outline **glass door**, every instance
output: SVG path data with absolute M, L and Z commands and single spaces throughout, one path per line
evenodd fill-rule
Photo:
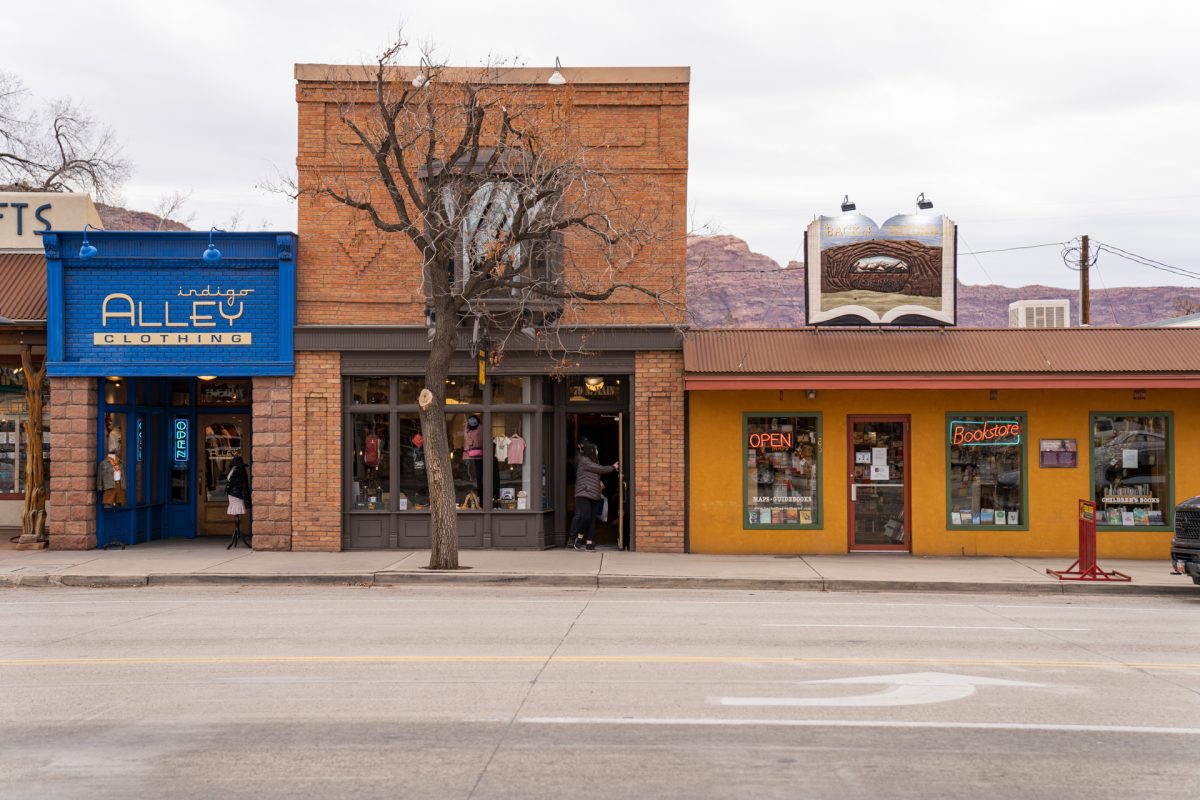
M 849 550 L 910 551 L 908 460 L 909 421 L 907 416 L 887 416 L 883 417 L 848 417 L 848 462 L 851 468 L 849 475 Z
M 196 472 L 199 485 L 197 495 L 197 526 L 199 535 L 232 535 L 234 519 L 227 514 L 228 498 L 225 490 L 228 476 L 235 456 L 240 456 L 249 464 L 250 447 L 248 418 L 238 415 L 199 416 L 197 428 L 200 434 L 197 442 L 200 452 Z

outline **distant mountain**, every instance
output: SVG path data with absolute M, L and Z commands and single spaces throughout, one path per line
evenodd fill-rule
M 106 229 L 111 230 L 146 231 L 160 230 L 165 231 L 187 231 L 191 229 L 186 225 L 170 219 L 164 219 L 150 212 L 137 211 L 96 203 L 96 208 Z
M 768 256 L 752 252 L 744 241 L 731 235 L 687 237 L 688 309 L 694 327 L 801 327 L 805 320 L 804 264 L 793 261 L 784 269 Z M 1157 286 L 1091 290 L 1091 324 L 1099 326 L 1136 326 L 1181 315 L 1187 303 L 1200 307 L 1200 288 Z M 1008 305 L 1016 300 L 1069 299 L 1072 325 L 1078 325 L 1078 290 L 1036 285 L 1013 287 L 994 285 L 959 285 L 957 294 L 959 327 L 1008 327 Z

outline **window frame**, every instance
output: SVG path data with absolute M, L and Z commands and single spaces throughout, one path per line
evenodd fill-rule
M 742 530 L 747 531 L 769 530 L 796 531 L 824 530 L 823 513 L 824 509 L 823 486 L 824 449 L 823 444 L 823 412 L 810 410 L 805 411 L 751 411 L 742 413 L 741 438 L 738 445 L 738 464 L 742 475 L 741 516 Z M 751 417 L 773 417 L 810 418 L 816 421 L 815 459 L 816 481 L 814 496 L 813 523 L 808 524 L 792 524 L 752 523 L 748 522 L 748 513 L 749 483 L 746 456 L 749 421 Z
M 1028 490 L 1029 468 L 1029 440 L 1028 413 L 1024 411 L 971 412 L 966 411 L 946 412 L 943 430 L 944 439 L 945 475 L 945 522 L 947 531 L 1005 531 L 1026 532 L 1030 531 L 1029 495 Z M 952 472 L 950 427 L 953 421 L 970 421 L 974 419 L 1001 421 L 1005 416 L 1020 422 L 1022 429 L 1019 460 L 1021 476 L 1020 485 L 1021 499 L 1019 511 L 1020 515 L 1020 525 L 975 524 L 953 524 L 952 519 Z
M 1167 459 L 1165 488 L 1166 496 L 1159 499 L 1164 521 L 1162 525 L 1136 525 L 1132 526 L 1101 524 L 1096 524 L 1097 531 L 1133 533 L 1140 532 L 1174 532 L 1175 494 L 1175 432 L 1174 415 L 1173 411 L 1150 410 L 1124 411 L 1089 411 L 1087 435 L 1088 441 L 1088 466 L 1089 496 L 1099 509 L 1102 505 L 1096 490 L 1095 472 L 1096 466 L 1094 432 L 1096 419 L 1100 417 L 1118 418 L 1123 417 L 1162 417 L 1166 419 Z

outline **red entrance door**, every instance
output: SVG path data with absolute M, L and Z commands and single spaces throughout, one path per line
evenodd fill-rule
M 911 551 L 909 452 L 909 417 L 905 415 L 888 416 L 848 416 L 848 444 L 849 550 L 854 551 Z

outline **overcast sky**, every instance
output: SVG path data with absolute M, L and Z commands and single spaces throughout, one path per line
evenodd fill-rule
M 165 193 L 190 190 L 193 228 L 225 223 L 240 210 L 245 227 L 295 228 L 294 206 L 255 187 L 294 166 L 296 139 L 293 64 L 369 62 L 403 21 L 410 42 L 436 42 L 448 63 L 475 65 L 492 53 L 543 66 L 560 57 L 564 66 L 687 65 L 691 70 L 689 206 L 692 225 L 738 236 L 781 263 L 799 258 L 804 228 L 816 213 L 834 214 L 844 193 L 877 222 L 911 208 L 919 191 L 959 223 L 961 253 L 1067 241 L 1079 235 L 1200 274 L 1196 243 L 1200 228 L 1200 5 L 1183 2 L 951 2 L 624 2 L 375 2 L 295 0 L 291 2 L 56 2 L 8 4 L 0 21 L 0 69 L 18 74 L 38 99 L 72 95 L 117 131 L 136 172 L 123 191 L 127 206 L 147 210 Z M 1077 285 L 1078 275 L 1065 267 L 1058 247 L 959 257 L 959 277 L 966 283 Z M 1200 287 L 1200 279 L 1169 274 L 1103 253 L 1092 286 L 1179 284 Z

